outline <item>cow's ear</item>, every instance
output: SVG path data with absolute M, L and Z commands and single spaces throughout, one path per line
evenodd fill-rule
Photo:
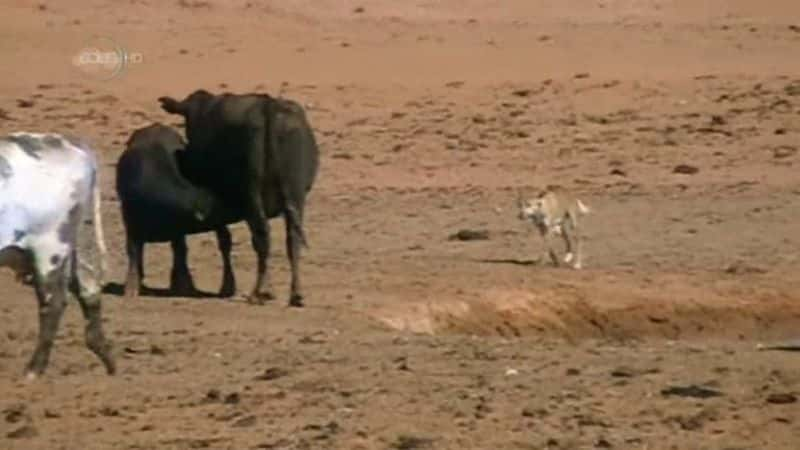
M 179 114 L 184 115 L 185 109 L 183 103 L 176 100 L 172 98 L 167 96 L 157 98 L 160 104 L 162 109 L 167 112 L 173 114 Z

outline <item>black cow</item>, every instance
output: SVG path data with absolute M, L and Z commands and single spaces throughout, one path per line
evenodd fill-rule
M 291 283 L 290 306 L 304 306 L 298 267 L 301 244 L 308 247 L 303 227 L 304 204 L 318 173 L 319 151 L 311 126 L 302 107 L 294 101 L 262 94 L 225 94 L 216 95 L 204 90 L 196 90 L 181 101 L 168 97 L 158 98 L 165 112 L 184 116 L 186 127 L 187 147 L 184 172 L 193 183 L 210 189 L 231 208 L 242 212 L 250 230 L 254 249 L 257 255 L 257 278 L 248 300 L 261 304 L 266 300 L 274 298 L 269 287 L 267 261 L 270 243 L 268 219 L 283 215 L 286 228 L 286 247 L 291 266 Z
M 139 295 L 141 281 L 144 276 L 143 265 L 143 251 L 145 242 L 170 242 L 173 254 L 170 288 L 172 292 L 181 295 L 192 295 L 197 292 L 188 269 L 186 235 L 211 231 L 215 231 L 222 256 L 224 269 L 223 279 L 219 294 L 223 297 L 232 296 L 236 290 L 230 257 L 232 244 L 231 235 L 226 225 L 242 220 L 241 213 L 226 207 L 211 191 L 194 185 L 185 178 L 181 171 L 181 161 L 185 153 L 185 141 L 175 129 L 159 123 L 155 123 L 134 131 L 126 143 L 126 148 L 118 160 L 116 172 L 116 190 L 121 203 L 122 214 L 124 223 L 129 267 L 125 288 L 125 297 L 134 298 Z

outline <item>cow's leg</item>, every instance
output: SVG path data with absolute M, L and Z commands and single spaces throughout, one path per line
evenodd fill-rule
M 37 346 L 26 368 L 26 375 L 28 379 L 34 379 L 43 373 L 48 366 L 50 354 L 63 312 L 66 306 L 67 284 L 67 258 L 56 255 L 42 255 L 34 255 L 36 260 L 43 258 L 59 257 L 61 261 L 44 274 L 41 269 L 44 265 L 40 261 L 36 261 L 36 269 L 34 275 L 34 285 L 38 302 L 39 318 L 39 330 Z
M 291 272 L 291 281 L 289 306 L 298 307 L 304 307 L 303 301 L 304 297 L 302 293 L 299 271 L 299 263 L 301 247 L 301 237 L 289 216 L 285 215 L 284 219 L 286 231 L 286 250 L 290 262 Z M 295 217 L 299 220 L 299 227 L 302 227 L 302 217 L 303 209 L 302 206 L 297 209 L 297 213 Z
M 77 252 L 73 252 L 73 267 L 70 285 L 70 290 L 78 300 L 84 317 L 86 321 L 85 332 L 85 341 L 87 348 L 91 351 L 100 359 L 109 375 L 114 375 L 116 371 L 116 365 L 112 355 L 112 345 L 105 336 L 102 326 L 101 295 L 101 287 L 102 282 L 97 274 L 98 268 L 84 262 Z
M 171 241 L 171 246 L 173 254 L 173 266 L 171 271 L 170 284 L 170 289 L 173 294 L 187 296 L 193 295 L 197 292 L 194 285 L 188 266 L 188 248 L 185 236 L 181 236 Z
M 142 284 L 146 276 L 144 268 L 145 250 L 144 243 L 142 243 L 139 252 L 139 257 L 137 258 L 138 264 L 138 271 L 141 282 Z
M 68 273 L 70 292 L 78 299 L 85 322 L 85 344 L 101 361 L 109 375 L 115 374 L 116 367 L 112 354 L 112 345 L 106 338 L 102 328 L 101 294 L 105 279 L 103 255 L 101 248 L 102 236 L 97 234 L 99 227 L 87 227 L 85 221 L 79 221 L 75 226 L 75 240 L 76 244 L 70 256 L 71 269 Z M 139 275 L 143 277 L 142 262 L 144 257 L 143 250 L 143 244 L 140 244 L 136 265 Z M 99 211 L 95 208 L 95 220 L 100 220 Z
M 126 237 L 126 241 L 128 260 L 128 272 L 126 281 L 124 294 L 127 299 L 134 299 L 139 296 L 143 275 L 144 242 L 140 240 L 134 239 L 130 234 Z
M 265 301 L 274 299 L 269 286 L 267 261 L 269 256 L 270 246 L 270 228 L 264 208 L 262 194 L 265 170 L 266 152 L 265 144 L 266 130 L 263 125 L 263 118 L 258 119 L 259 125 L 250 130 L 250 140 L 247 151 L 248 162 L 245 189 L 247 212 L 246 219 L 251 235 L 251 241 L 257 257 L 257 274 L 255 284 L 247 300 L 262 305 Z
M 266 301 L 273 300 L 274 297 L 269 286 L 267 261 L 270 251 L 270 226 L 264 217 L 260 218 L 248 220 L 248 225 L 252 235 L 251 241 L 256 253 L 257 261 L 257 273 L 255 285 L 247 299 L 251 302 L 262 304 Z
M 220 226 L 216 231 L 218 246 L 222 256 L 223 266 L 223 278 L 221 287 L 219 293 L 220 297 L 230 297 L 236 294 L 236 287 L 235 276 L 233 271 L 231 259 L 232 241 L 232 236 L 227 226 Z

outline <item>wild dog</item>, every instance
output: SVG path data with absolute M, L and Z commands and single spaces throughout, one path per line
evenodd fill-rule
M 550 186 L 534 198 L 525 199 L 519 192 L 518 197 L 519 219 L 532 222 L 540 232 L 545 244 L 545 258 L 549 255 L 554 266 L 558 267 L 560 263 L 552 247 L 550 238 L 553 234 L 561 236 L 565 242 L 566 250 L 564 262 L 568 264 L 574 260 L 572 267 L 576 269 L 582 269 L 582 241 L 578 228 L 578 215 L 588 214 L 590 210 L 585 204 L 562 188 L 555 186 Z

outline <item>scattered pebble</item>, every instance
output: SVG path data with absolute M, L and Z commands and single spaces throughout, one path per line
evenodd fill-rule
M 797 398 L 794 394 L 788 393 L 778 393 L 774 394 L 770 394 L 766 399 L 767 402 L 771 404 L 791 404 L 797 402 Z
M 255 380 L 264 381 L 268 381 L 273 380 L 287 376 L 290 373 L 285 369 L 277 367 L 273 367 L 266 369 L 263 373 L 259 375 L 254 378 Z
M 32 425 L 26 424 L 7 433 L 7 437 L 10 439 L 26 439 L 35 437 L 39 436 L 38 430 Z
M 705 399 L 714 397 L 718 397 L 723 395 L 720 391 L 695 385 L 689 385 L 687 386 L 674 386 L 661 390 L 661 394 L 666 397 L 672 396 L 687 397 Z
M 680 174 L 691 175 L 695 174 L 699 172 L 699 168 L 695 166 L 690 165 L 686 164 L 679 164 L 673 168 L 673 173 Z

